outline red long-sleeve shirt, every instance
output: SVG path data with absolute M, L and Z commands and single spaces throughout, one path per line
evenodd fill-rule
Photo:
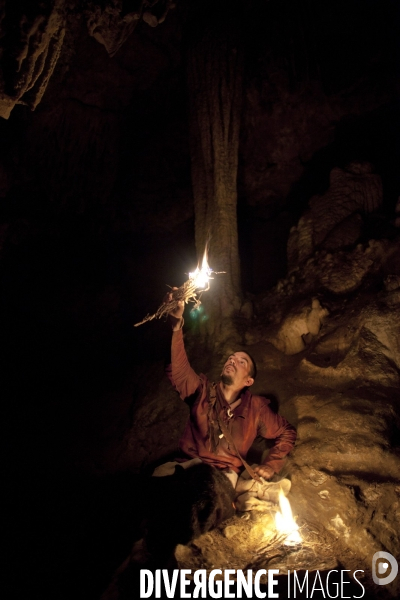
M 243 465 L 233 449 L 229 448 L 226 438 L 222 437 L 215 452 L 210 451 L 208 414 L 209 406 L 209 383 L 205 375 L 197 375 L 189 364 L 184 346 L 182 330 L 172 333 L 171 364 L 167 368 L 167 373 L 175 388 L 190 407 L 190 415 L 180 442 L 180 447 L 185 455 L 192 458 L 199 457 L 202 461 L 221 469 L 230 468 L 238 473 Z M 248 389 L 241 394 L 241 403 L 234 409 L 232 418 L 227 421 L 227 411 L 229 407 L 218 384 L 217 391 L 220 409 L 219 415 L 229 427 L 231 434 L 242 457 L 246 458 L 247 453 L 255 438 L 259 435 L 267 439 L 274 439 L 275 443 L 264 462 L 277 473 L 283 466 L 284 458 L 293 447 L 296 439 L 296 430 L 285 418 L 273 412 L 269 406 L 270 401 L 264 397 L 251 394 Z

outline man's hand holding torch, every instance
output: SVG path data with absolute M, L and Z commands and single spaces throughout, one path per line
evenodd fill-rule
M 185 301 L 174 302 L 173 308 L 168 313 L 172 328 L 173 331 L 177 331 L 182 328 L 184 320 L 183 321 L 183 316 L 185 305 Z M 164 303 L 168 304 L 174 300 L 172 292 L 169 292 L 164 299 Z M 174 287 L 173 286 L 172 290 L 173 291 L 179 288 Z

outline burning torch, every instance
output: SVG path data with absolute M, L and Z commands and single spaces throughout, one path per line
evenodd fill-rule
M 155 319 L 159 319 L 176 309 L 183 300 L 185 303 L 192 302 L 194 303 L 192 310 L 196 310 L 201 304 L 201 296 L 203 292 L 208 291 L 210 285 L 209 280 L 213 279 L 212 274 L 218 274 L 226 272 L 216 272 L 209 266 L 207 256 L 207 246 L 203 256 L 201 268 L 197 267 L 194 272 L 189 272 L 189 279 L 178 288 L 172 290 L 169 296 L 169 300 L 162 303 L 154 314 L 149 314 L 141 321 L 133 325 L 136 327 L 148 321 Z

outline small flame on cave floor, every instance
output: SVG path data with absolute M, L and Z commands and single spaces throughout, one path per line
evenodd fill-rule
M 299 528 L 293 518 L 291 507 L 288 499 L 281 490 L 279 494 L 279 503 L 280 511 L 277 512 L 275 516 L 275 524 L 278 532 L 286 536 L 284 544 L 292 546 L 302 543 L 302 539 L 299 532 Z

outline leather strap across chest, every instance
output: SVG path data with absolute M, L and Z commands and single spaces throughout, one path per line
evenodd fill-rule
M 233 449 L 238 458 L 240 459 L 244 467 L 249 474 L 251 478 L 261 483 L 263 482 L 260 477 L 240 454 L 235 443 L 231 433 L 223 421 L 219 416 L 219 403 L 217 393 L 217 384 L 213 383 L 209 389 L 209 408 L 208 413 L 210 429 L 210 441 L 212 446 L 214 443 L 216 448 L 219 440 L 215 440 L 216 424 L 228 443 Z M 211 435 L 213 438 L 211 441 Z

